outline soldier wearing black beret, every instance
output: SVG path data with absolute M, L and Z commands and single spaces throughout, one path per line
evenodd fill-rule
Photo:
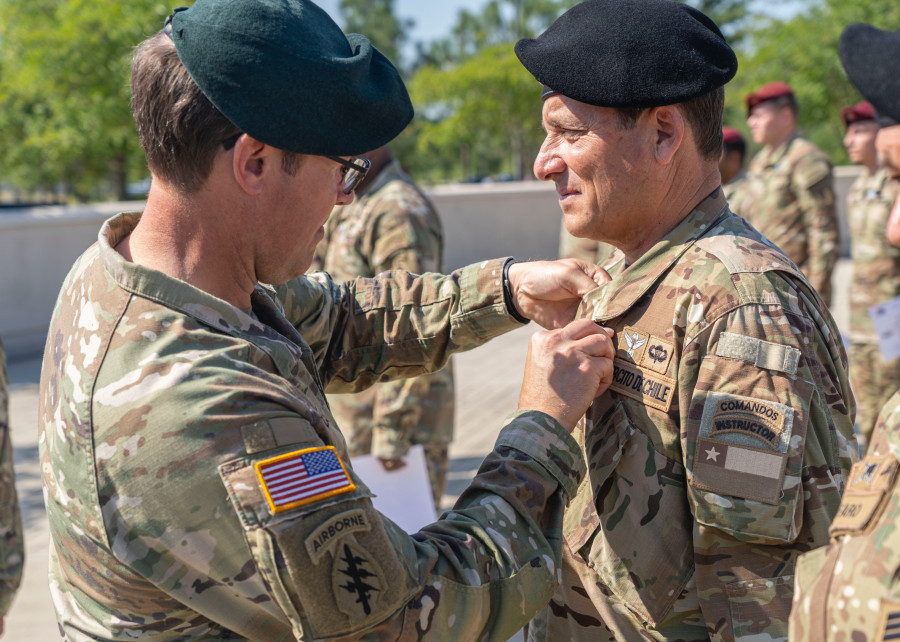
M 144 639 L 164 640 L 508 639 L 545 605 L 558 575 L 562 512 L 585 474 L 585 464 L 571 432 L 594 396 L 605 391 L 612 372 L 611 333 L 588 321 L 569 323 L 582 296 L 606 278 L 594 265 L 485 261 L 448 276 L 393 273 L 339 284 L 324 273 L 304 277 L 332 207 L 349 203 L 369 164 L 355 155 L 384 145 L 409 122 L 413 110 L 397 69 L 362 36 L 344 34 L 322 10 L 307 0 L 201 0 L 175 11 L 163 29 L 136 48 L 132 71 L 133 112 L 153 179 L 145 209 L 112 217 L 67 277 L 52 319 L 42 376 L 41 451 L 50 528 L 52 593 L 62 635 L 69 641 Z M 350 465 L 345 443 L 323 391 L 354 392 L 378 381 L 436 371 L 456 351 L 475 347 L 531 318 L 559 330 L 536 333 L 527 361 L 521 405 L 451 514 L 418 534 L 409 535 L 374 509 L 369 490 Z
M 790 639 L 794 642 L 832 642 L 840 640 L 897 640 L 900 621 L 900 592 L 897 581 L 900 565 L 900 464 L 900 390 L 894 392 L 881 409 L 864 456 L 851 472 L 838 514 L 830 528 L 831 541 L 828 546 L 803 555 L 797 565 L 794 608 L 790 617 Z M 900 166 L 900 31 L 887 31 L 867 24 L 857 23 L 849 26 L 842 32 L 839 42 L 839 55 L 850 82 L 874 108 L 850 116 L 877 120 L 880 125 L 875 142 L 882 163 L 896 191 Z M 900 229 L 900 208 L 895 200 L 888 224 L 888 240 L 900 246 L 900 239 L 892 238 Z M 897 279 L 896 271 L 887 278 Z
M 538 178 L 555 182 L 567 229 L 576 236 L 610 243 L 619 249 L 605 264 L 613 280 L 586 296 L 578 315 L 615 330 L 617 349 L 611 390 L 594 401 L 577 430 L 589 472 L 566 511 L 561 584 L 548 605 L 528 627 L 528 641 L 786 639 L 797 555 L 825 543 L 851 463 L 858 457 L 852 422 L 853 406 L 839 332 L 823 301 L 786 255 L 730 209 L 721 189 L 718 162 L 722 148 L 723 86 L 736 74 L 736 58 L 714 22 L 691 6 L 668 0 L 587 0 L 565 13 L 538 38 L 521 40 L 515 48 L 520 60 L 544 87 L 543 124 L 547 135 L 533 167 Z

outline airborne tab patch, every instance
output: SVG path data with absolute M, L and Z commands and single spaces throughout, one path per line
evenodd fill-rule
M 352 481 L 334 447 L 328 446 L 304 449 L 257 462 L 255 466 L 261 485 L 273 513 L 275 513 L 335 495 L 354 490 L 356 486 Z
M 676 381 L 667 377 L 648 371 L 617 357 L 614 361 L 614 373 L 610 389 L 662 411 L 668 412 L 675 394 Z
M 325 552 L 332 552 L 340 538 L 352 533 L 369 531 L 371 527 L 363 510 L 356 509 L 335 515 L 317 527 L 313 533 L 306 539 L 305 544 L 310 557 L 314 564 L 318 564 Z

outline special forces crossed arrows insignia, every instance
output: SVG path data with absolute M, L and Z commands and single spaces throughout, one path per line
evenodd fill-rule
M 372 557 L 358 544 L 352 536 L 348 536 L 340 543 L 334 562 L 332 580 L 338 609 L 357 621 L 361 621 L 373 613 L 379 595 L 385 588 L 384 573 Z

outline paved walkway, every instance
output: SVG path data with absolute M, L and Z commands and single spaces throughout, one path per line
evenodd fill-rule
M 7 366 L 10 380 L 11 422 L 18 492 L 26 531 L 26 561 L 23 585 L 7 618 L 5 640 L 50 642 L 60 639 L 50 598 L 47 577 L 47 555 L 49 539 L 41 488 L 37 436 L 38 383 L 40 372 L 40 360 L 14 361 Z M 533 324 L 503 336 L 474 351 L 454 356 L 457 390 L 456 436 L 450 450 L 451 461 L 447 492 L 442 503 L 447 508 L 471 480 L 483 458 L 491 449 L 504 417 L 516 408 L 529 336 L 537 329 Z M 841 261 L 834 277 L 836 296 L 834 311 L 839 327 L 847 328 L 847 292 L 851 278 L 848 261 Z

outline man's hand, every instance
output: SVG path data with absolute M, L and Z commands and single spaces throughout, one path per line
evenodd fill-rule
M 557 261 L 519 262 L 513 263 L 509 268 L 507 274 L 513 305 L 522 316 L 535 321 L 543 327 L 550 329 L 562 328 L 573 319 L 583 296 L 604 283 L 610 281 L 610 277 L 605 270 L 595 265 L 576 259 L 565 259 Z
M 593 400 L 607 390 L 612 380 L 615 351 L 611 339 L 614 331 L 599 326 L 587 319 L 575 321 L 560 330 L 538 331 L 532 336 L 529 346 L 518 409 L 538 410 L 550 415 L 571 431 L 587 410 Z

